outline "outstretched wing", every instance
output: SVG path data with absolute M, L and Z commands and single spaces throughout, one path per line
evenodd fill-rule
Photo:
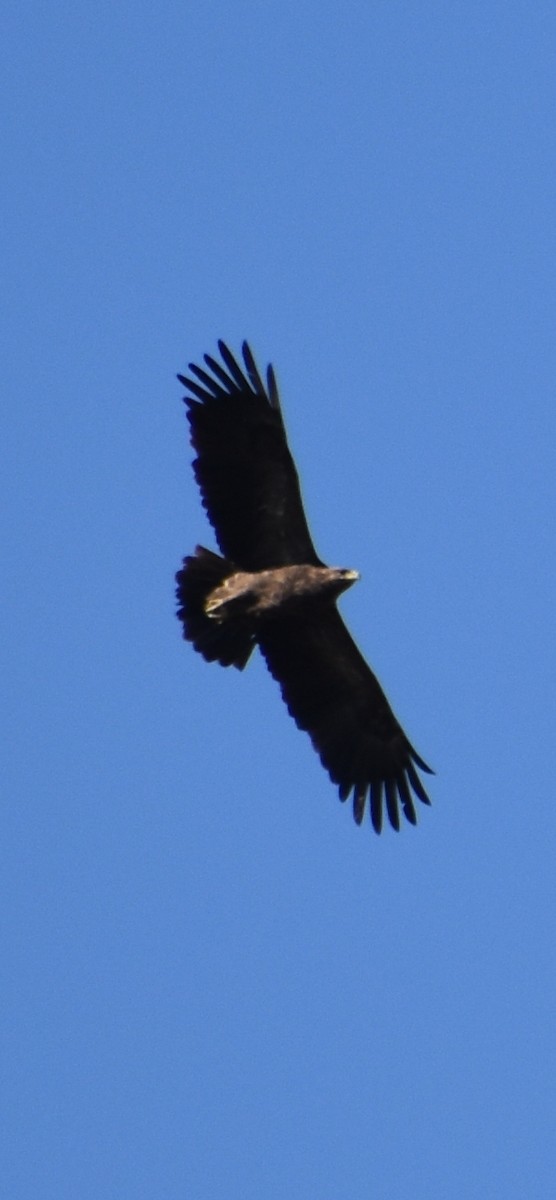
M 297 473 L 288 445 L 273 368 L 268 365 L 266 389 L 260 376 L 248 344 L 244 342 L 242 348 L 245 371 L 240 367 L 224 342 L 218 342 L 224 366 L 209 355 L 203 356 L 208 371 L 192 363 L 188 365 L 195 378 L 177 376 L 189 392 L 185 399 L 191 430 L 191 441 L 197 455 L 193 465 L 203 502 L 223 554 L 245 570 L 256 570 L 299 563 L 322 565 L 313 545 L 305 517 Z
M 410 824 L 416 824 L 414 796 L 427 805 L 430 801 L 415 768 L 433 773 L 412 747 L 392 711 L 379 683 L 357 648 L 336 608 L 325 606 L 313 619 L 297 615 L 267 624 L 260 632 L 259 644 L 271 673 L 280 685 L 283 698 L 298 727 L 307 731 L 331 778 L 339 787 L 340 798 L 344 801 L 353 793 L 353 812 L 357 824 L 363 820 L 366 799 L 369 795 L 371 821 L 377 833 L 382 829 L 383 803 L 391 824 L 397 831 L 400 826 L 400 806 Z

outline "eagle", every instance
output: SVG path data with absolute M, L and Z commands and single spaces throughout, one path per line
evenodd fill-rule
M 195 457 L 193 467 L 204 507 L 215 532 L 221 555 L 198 545 L 176 574 L 178 613 L 185 637 L 206 661 L 243 669 L 257 645 L 297 726 L 308 733 L 343 802 L 352 797 L 354 821 L 362 823 L 367 800 L 373 829 L 381 833 L 384 808 L 392 828 L 400 830 L 400 809 L 409 823 L 416 825 L 415 798 L 427 805 L 431 802 L 416 770 L 434 773 L 414 749 L 397 720 L 378 681 L 352 639 L 336 607 L 337 598 L 360 577 L 356 570 L 326 566 L 316 553 L 304 511 L 297 471 L 288 444 L 274 370 L 269 364 L 264 383 L 248 343 L 242 343 L 242 366 L 222 340 L 217 343 L 222 361 L 206 353 L 203 366 L 189 363 L 190 376 L 177 375 L 186 390 L 185 401 Z

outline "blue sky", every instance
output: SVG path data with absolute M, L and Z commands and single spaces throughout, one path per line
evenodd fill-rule
M 6 724 L 2 845 L 2 1194 L 13 1200 L 230 1200 L 364 1200 L 554 1197 L 555 1180 L 554 731 L 554 467 L 555 17 L 553 5 L 516 3 L 171 2 L 158 4 L 11 4 L 3 15 L 4 384 L 7 454 L 4 553 Z M 196 492 L 176 372 L 216 345 L 249 339 L 261 363 L 274 362 L 316 546 L 326 561 L 359 568 L 363 579 L 342 601 L 342 612 L 417 748 L 438 770 L 418 828 L 376 835 L 353 822 L 259 660 L 241 674 L 208 666 L 182 642 L 173 611 L 173 573 L 197 540 L 215 546 Z

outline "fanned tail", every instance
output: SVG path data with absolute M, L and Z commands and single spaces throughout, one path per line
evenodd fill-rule
M 191 641 L 195 649 L 208 661 L 217 661 L 223 666 L 235 665 L 240 670 L 245 667 L 255 644 L 252 628 L 241 621 L 218 621 L 208 616 L 205 610 L 205 602 L 209 593 L 237 570 L 234 564 L 201 546 L 197 546 L 194 555 L 184 558 L 182 567 L 176 574 L 178 608 L 177 615 L 183 626 L 184 639 Z

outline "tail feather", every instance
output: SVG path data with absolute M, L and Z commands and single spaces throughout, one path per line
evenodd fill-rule
M 205 601 L 210 592 L 236 571 L 235 565 L 201 546 L 196 546 L 195 555 L 184 558 L 182 567 L 176 575 L 178 608 L 177 615 L 183 626 L 183 635 L 207 661 L 217 661 L 224 666 L 235 665 L 239 670 L 245 667 L 255 644 L 252 628 L 239 621 L 229 622 L 220 622 L 208 616 L 205 610 Z

